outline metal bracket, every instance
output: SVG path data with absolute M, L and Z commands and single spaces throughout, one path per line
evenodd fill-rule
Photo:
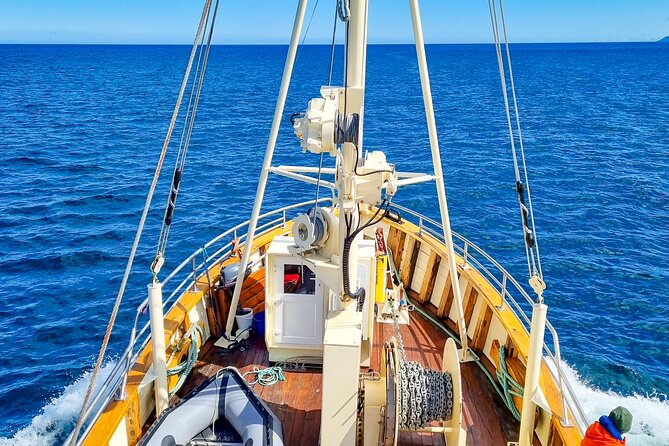
M 479 358 L 474 352 L 474 351 L 467 347 L 466 351 L 463 351 L 463 349 L 459 349 L 458 352 L 458 356 L 461 363 L 470 362 L 479 360 Z

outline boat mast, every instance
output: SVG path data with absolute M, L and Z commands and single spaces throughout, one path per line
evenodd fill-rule
M 246 238 L 246 244 L 242 254 L 241 265 L 248 265 L 258 219 L 262 205 L 266 185 L 269 174 L 287 95 L 305 14 L 307 4 L 307 0 L 300 0 L 297 9 L 290 42 L 284 68 L 279 95 L 276 105 L 269 138 L 267 145 L 263 164 Z M 244 276 L 241 272 L 237 278 L 234 290 L 224 336 L 217 344 L 224 348 L 233 339 L 232 332 L 234 322 L 235 310 L 239 301 Z
M 462 348 L 460 355 L 460 360 L 466 360 L 469 351 L 466 324 L 464 318 L 462 296 L 459 283 L 446 194 L 443 176 L 438 137 L 436 127 L 429 76 L 425 52 L 425 48 L 419 8 L 417 0 L 409 0 L 410 5 L 418 63 L 426 116 L 434 171 L 434 177 L 437 190 L 441 219 L 448 256 L 449 272 L 451 279 L 451 285 L 454 293 L 458 322 L 459 335 Z
M 342 109 L 344 116 L 352 114 L 359 114 L 358 140 L 357 145 L 351 142 L 343 142 L 336 170 L 336 183 L 338 188 L 340 216 L 339 233 L 339 246 L 341 251 L 348 236 L 346 221 L 350 221 L 351 228 L 357 228 L 360 216 L 356 206 L 356 195 L 355 178 L 357 174 L 355 170 L 357 158 L 362 156 L 364 96 L 366 65 L 367 9 L 367 0 L 350 0 L 348 9 L 349 13 L 346 23 L 345 38 L 345 71 L 344 75 L 345 85 Z M 360 235 L 352 241 L 349 253 L 348 267 L 349 281 L 354 290 L 357 282 L 357 248 Z M 345 300 L 349 296 L 343 296 Z

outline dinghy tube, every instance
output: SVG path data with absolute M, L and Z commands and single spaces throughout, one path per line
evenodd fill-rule
M 264 401 L 260 399 L 236 368 L 228 367 L 221 370 L 183 398 L 175 405 L 164 411 L 149 429 L 137 445 L 142 446 L 223 445 L 236 446 L 283 446 L 282 429 L 281 423 Z

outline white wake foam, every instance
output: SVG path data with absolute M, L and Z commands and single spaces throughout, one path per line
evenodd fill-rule
M 595 421 L 602 415 L 607 415 L 614 408 L 618 406 L 625 406 L 633 414 L 633 422 L 631 431 L 627 435 L 627 446 L 669 446 L 669 401 L 665 398 L 661 398 L 657 395 L 644 395 L 622 396 L 614 392 L 598 390 L 583 380 L 574 369 L 567 364 L 564 371 L 575 392 L 577 397 L 581 404 L 590 423 Z
M 608 414 L 611 409 L 620 405 L 627 407 L 633 414 L 634 420 L 631 431 L 627 435 L 627 446 L 669 446 L 669 400 L 662 400 L 659 396 L 647 395 L 622 396 L 613 392 L 600 391 L 580 378 L 577 372 L 568 365 L 564 364 L 564 371 L 576 394 L 585 412 L 589 422 L 596 421 L 602 414 Z M 71 429 L 79 412 L 90 378 L 90 373 L 87 373 L 76 381 L 66 387 L 60 396 L 50 401 L 42 410 L 40 414 L 34 417 L 29 425 L 18 431 L 12 438 L 0 438 L 0 446 L 54 446 L 58 440 L 62 439 L 65 431 Z M 97 380 L 98 384 L 104 381 L 115 365 L 110 363 L 103 367 Z
M 16 432 L 11 438 L 0 438 L 0 446 L 49 446 L 56 445 L 59 440 L 63 441 L 65 436 L 73 427 L 81 408 L 86 391 L 90 381 L 91 372 L 87 372 L 73 383 L 65 387 L 61 395 L 53 399 L 45 405 L 39 414 L 32 419 L 29 425 Z M 115 364 L 111 362 L 102 367 L 96 380 L 97 389 L 107 377 L 113 368 Z

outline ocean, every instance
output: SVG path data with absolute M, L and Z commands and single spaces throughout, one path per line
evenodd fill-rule
M 190 50 L 188 46 L 117 46 L 1 45 L 0 54 L 0 191 L 0 342 L 6 358 L 0 363 L 0 445 L 58 445 L 76 417 L 112 306 Z M 514 44 L 511 49 L 545 279 L 549 317 L 558 332 L 571 379 L 592 421 L 621 403 L 631 410 L 635 419 L 628 444 L 669 446 L 669 91 L 669 44 Z M 167 253 L 166 272 L 216 234 L 249 217 L 282 72 L 286 46 L 216 46 L 212 49 Z M 429 45 L 427 49 L 449 206 L 454 229 L 487 250 L 523 283 L 527 278 L 511 155 L 494 50 L 491 45 Z M 378 45 L 369 47 L 364 135 L 365 150 L 383 150 L 400 171 L 429 171 L 429 147 L 414 47 L 405 45 Z M 302 154 L 286 117 L 302 110 L 328 80 L 329 46 L 304 46 L 300 50 L 273 164 L 318 164 L 316 155 Z M 172 149 L 156 195 L 109 350 L 107 371 L 126 346 L 135 309 L 144 297 L 175 153 Z M 312 198 L 315 189 L 272 176 L 263 209 Z M 434 184 L 402 188 L 394 200 L 438 219 Z M 342 82 L 341 60 L 335 66 L 335 84 Z

